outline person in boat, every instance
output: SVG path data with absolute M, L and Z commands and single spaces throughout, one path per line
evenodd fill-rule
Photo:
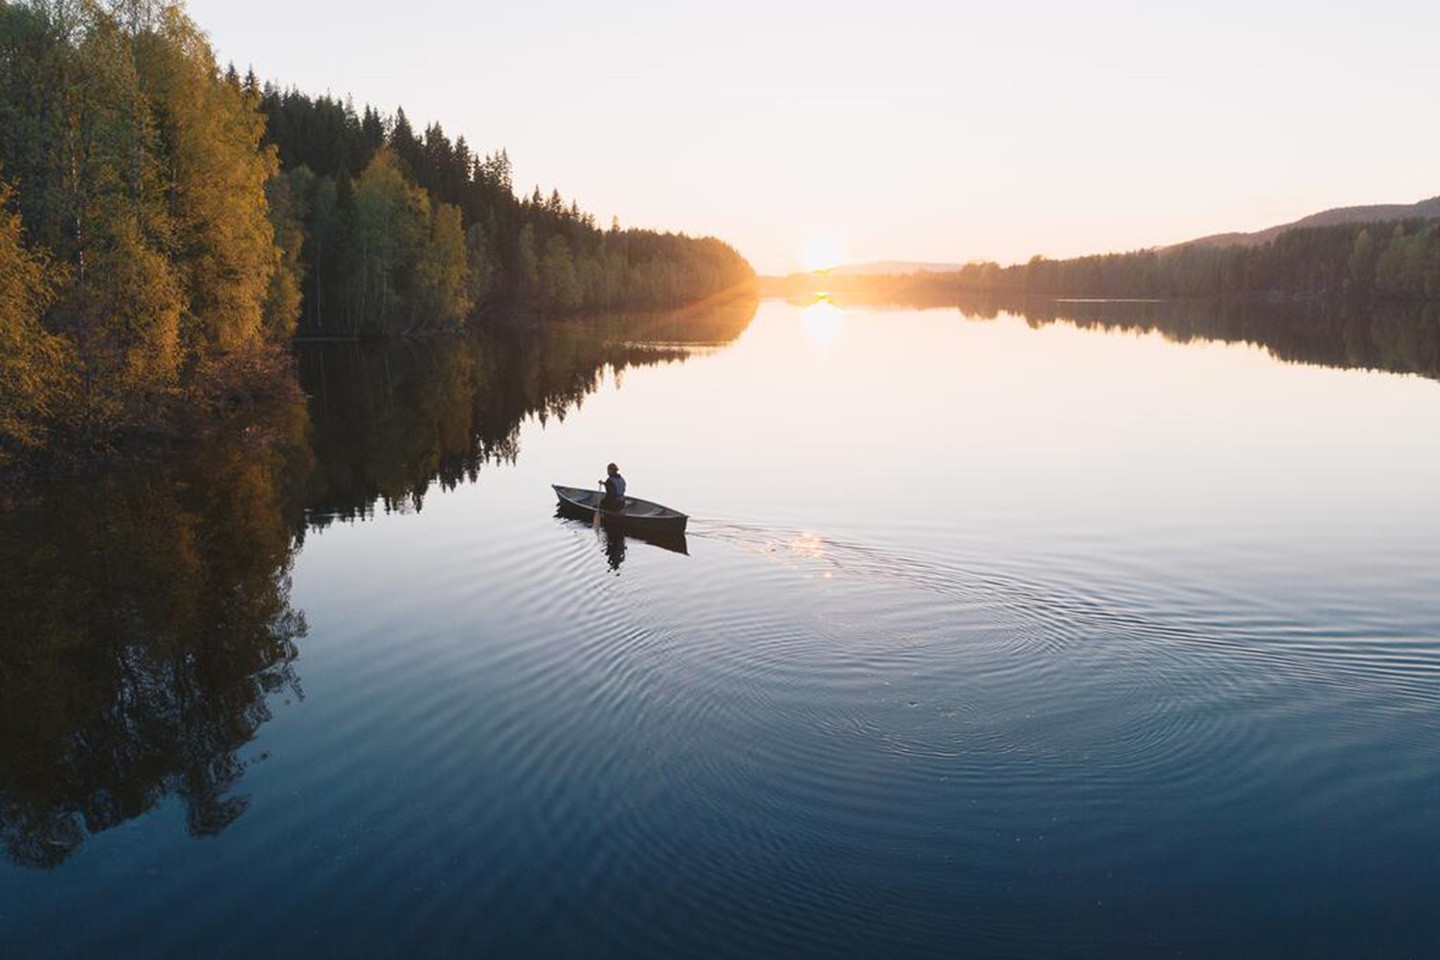
M 625 503 L 626 481 L 620 473 L 616 464 L 612 462 L 607 466 L 607 478 L 601 481 L 606 493 L 600 502 L 603 509 L 621 509 Z

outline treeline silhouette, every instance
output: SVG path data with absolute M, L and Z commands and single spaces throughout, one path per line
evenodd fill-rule
M 717 240 L 595 226 L 592 218 L 557 196 L 516 198 L 505 151 L 481 157 L 434 125 L 417 137 L 402 111 L 388 120 L 369 107 L 360 114 L 331 99 L 279 91 L 220 68 L 204 35 L 179 3 L 133 0 L 0 2 L 0 466 L 49 448 L 101 453 L 134 432 L 179 433 L 287 376 L 288 346 L 296 331 L 318 335 L 401 334 L 459 327 L 489 309 L 553 313 L 676 305 L 746 284 L 754 275 L 739 253 Z
M 306 274 L 303 331 L 317 333 L 405 332 L 453 325 L 473 312 L 503 308 L 555 313 L 673 306 L 736 289 L 754 280 L 750 267 L 737 252 L 719 240 L 611 226 L 603 231 L 573 200 L 567 204 L 557 192 L 516 197 L 508 154 L 502 149 L 482 156 L 472 151 L 463 135 L 452 142 L 437 122 L 417 135 L 402 107 L 389 119 L 368 105 L 358 112 L 348 103 L 266 85 L 260 100 L 285 173 L 284 202 L 303 222 Z
M 427 491 L 476 480 L 484 468 L 519 457 L 519 430 L 528 417 L 563 418 L 611 375 L 644 365 L 682 361 L 696 345 L 729 341 L 744 331 L 757 307 L 754 301 L 725 300 L 706 310 L 575 319 L 538 327 L 502 323 L 456 335 L 298 345 L 303 389 L 260 399 L 252 411 L 158 462 L 125 461 L 100 474 L 47 485 L 38 503 L 0 515 L 0 730 L 0 844 L 15 863 L 42 869 L 61 865 L 92 835 L 151 812 L 169 796 L 183 802 L 190 834 L 218 833 L 244 813 L 242 749 L 270 717 L 269 697 L 302 695 L 295 664 L 306 621 L 290 600 L 291 560 L 307 534 L 339 521 L 423 508 Z M 659 331 L 666 341 L 654 347 L 641 341 Z
M 1022 265 L 999 269 L 993 264 L 968 264 L 955 278 L 960 289 L 971 292 L 1020 293 L 1031 295 L 1158 298 L 1257 296 L 1296 299 L 1345 299 L 1357 301 L 1440 298 L 1440 225 L 1425 221 L 1403 221 L 1396 223 L 1355 224 L 1291 230 L 1260 246 L 1227 246 L 1187 245 L 1173 248 L 1054 261 L 1038 257 Z
M 1192 244 L 1169 248 L 1056 260 L 1037 256 L 1026 263 L 1007 266 L 988 261 L 968 264 L 957 271 L 895 275 L 797 274 L 764 282 L 764 293 L 799 297 L 819 290 L 857 300 L 936 306 L 966 295 L 990 295 L 1116 298 L 1260 298 L 1280 300 L 1340 300 L 1359 305 L 1388 301 L 1440 300 L 1440 224 L 1425 219 L 1293 229 L 1265 244 L 1256 246 Z

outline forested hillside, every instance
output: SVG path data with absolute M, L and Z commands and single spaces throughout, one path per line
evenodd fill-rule
M 1203 245 L 1057 260 L 1037 257 L 1025 264 L 1002 268 L 994 264 L 969 264 L 955 276 L 959 286 L 970 291 L 1070 296 L 1141 297 L 1277 296 L 1287 298 L 1346 298 L 1356 301 L 1440 298 L 1440 224 L 1418 220 L 1292 229 L 1264 245 L 1215 247 Z
M 1261 246 L 1211 246 L 1204 244 L 1057 260 L 1037 256 L 1026 263 L 1004 266 L 991 262 L 970 263 L 955 271 L 879 276 L 830 275 L 821 277 L 799 274 L 767 281 L 763 291 L 772 295 L 796 295 L 822 290 L 859 299 L 920 304 L 949 302 L 961 295 L 1124 298 L 1255 298 L 1289 300 L 1341 300 L 1353 306 L 1385 301 L 1420 301 L 1440 299 L 1440 224 L 1423 219 L 1294 229 Z
M 283 382 L 294 334 L 405 334 L 460 326 L 498 308 L 544 313 L 672 305 L 699 300 L 747 283 L 754 276 L 745 260 L 721 241 L 634 230 L 597 230 L 592 218 L 553 195 L 516 198 L 505 151 L 477 158 L 461 138 L 452 143 L 436 124 L 417 137 L 402 111 L 389 120 L 370 108 L 360 115 L 336 101 L 269 89 L 218 65 L 204 34 L 179 4 L 149 0 L 0 0 L 0 465 L 48 445 L 101 451 L 134 430 L 172 431 L 176 420 L 232 403 L 262 382 Z
M 1318 227 L 1410 220 L 1434 220 L 1440 217 L 1440 196 L 1410 204 L 1386 204 L 1333 208 L 1303 217 L 1296 221 L 1252 232 L 1231 232 L 1203 237 L 1177 246 L 1196 244 L 1210 246 L 1230 246 L 1235 245 L 1256 246 L 1268 242 L 1291 230 Z
M 284 202 L 302 218 L 307 235 L 304 332 L 331 334 L 364 330 L 405 331 L 449 324 L 473 311 L 500 307 L 548 313 L 675 306 L 722 293 L 754 280 L 750 267 L 732 248 L 717 240 L 611 226 L 604 231 L 572 201 L 536 190 L 522 200 L 514 192 L 511 163 L 504 149 L 477 156 L 462 135 L 452 142 L 437 122 L 417 135 L 402 108 L 389 120 L 370 106 L 358 112 L 346 102 L 266 86 L 262 99 L 270 141 L 275 144 L 284 171 Z

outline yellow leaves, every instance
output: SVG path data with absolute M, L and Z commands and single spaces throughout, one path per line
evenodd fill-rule
M 120 385 L 124 391 L 141 396 L 175 386 L 181 371 L 181 321 L 185 303 L 179 279 L 164 254 L 146 244 L 133 223 L 120 224 L 112 243 L 96 260 L 96 273 L 104 278 L 107 289 L 108 316 L 101 318 L 109 335 L 102 339 L 118 352 Z
M 178 7 L 170 6 L 136 45 L 136 64 L 151 112 L 166 144 L 166 204 L 176 234 L 171 255 L 184 274 L 191 335 L 185 347 L 193 353 L 245 351 L 260 347 L 265 335 L 264 314 L 271 278 L 278 266 L 274 230 L 269 220 L 264 186 L 279 170 L 274 151 L 260 148 L 265 122 L 252 98 L 218 76 L 213 55 L 202 34 Z
M 49 421 L 67 402 L 73 391 L 73 352 L 68 340 L 47 332 L 40 323 L 42 315 L 52 301 L 57 279 L 64 273 L 43 254 L 27 250 L 23 244 L 20 217 L 7 209 L 13 193 L 9 186 L 0 181 L 0 464 L 7 460 L 7 448 L 34 446 L 42 441 Z
M 0 452 L 43 443 L 47 426 L 70 426 L 89 443 L 180 408 L 155 401 L 202 396 L 218 381 L 288 340 L 298 311 L 299 228 L 278 239 L 264 187 L 279 169 L 276 151 L 260 144 L 266 127 L 256 94 L 220 76 L 205 36 L 177 3 L 85 3 L 0 5 L 7 32 L 0 35 L 0 151 L 22 189 L 27 237 L 49 249 L 27 251 L 20 241 L 20 222 L 7 212 L 0 224 Z M 10 203 L 11 191 L 2 189 L 0 206 Z

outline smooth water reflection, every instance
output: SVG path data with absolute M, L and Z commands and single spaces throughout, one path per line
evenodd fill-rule
M 185 806 L 189 834 L 217 835 L 245 812 L 249 800 L 239 787 L 249 764 L 237 756 L 271 717 L 271 696 L 304 697 L 294 664 L 307 625 L 290 598 L 292 557 L 309 532 L 384 512 L 418 512 L 432 484 L 443 491 L 476 480 L 482 467 L 515 462 L 521 421 L 562 419 L 604 382 L 631 367 L 681 361 L 691 350 L 738 336 L 754 314 L 754 302 L 740 299 L 672 315 L 615 316 L 582 325 L 495 330 L 473 338 L 299 346 L 300 379 L 310 399 L 280 397 L 167 463 L 123 465 L 90 482 L 63 485 L 35 509 L 0 518 L 0 558 L 8 575 L 0 580 L 0 652 L 4 693 L 0 700 L 0 836 L 13 863 L 40 868 L 59 867 L 93 834 L 111 830 L 178 797 Z M 622 538 L 606 543 L 617 570 L 626 552 Z M 632 342 L 643 336 L 661 336 L 664 346 Z
M 114 478 L 5 523 L 24 575 L 8 585 L 0 805 L 14 866 L 0 869 L 5 931 L 20 954 L 480 954 L 551 955 L 1424 956 L 1440 932 L 1430 904 L 1440 856 L 1440 502 L 1440 386 L 1428 379 L 1284 364 L 1252 346 L 1172 341 L 1172 326 L 1098 322 L 827 308 L 822 338 L 810 314 L 775 302 L 720 326 L 743 336 L 696 354 L 673 322 L 550 330 L 539 339 L 308 348 L 301 357 L 309 409 L 277 416 L 259 449 L 224 441 L 163 477 Z M 683 553 L 558 517 L 549 483 L 589 483 L 606 460 L 619 459 L 635 490 L 693 514 Z
M 0 836 L 12 862 L 29 867 L 55 868 L 74 855 L 88 837 L 159 809 L 168 796 L 178 798 L 191 836 L 217 835 L 245 811 L 247 799 L 233 792 L 247 765 L 238 755 L 271 716 L 271 700 L 301 695 L 294 664 L 306 621 L 291 601 L 290 572 L 299 513 L 287 493 L 311 468 L 303 408 L 281 406 L 247 425 L 246 435 L 220 436 L 179 458 L 170 471 L 121 472 L 55 492 L 41 508 L 0 519 L 0 610 Z M 253 442 L 253 435 L 269 435 L 270 443 Z

